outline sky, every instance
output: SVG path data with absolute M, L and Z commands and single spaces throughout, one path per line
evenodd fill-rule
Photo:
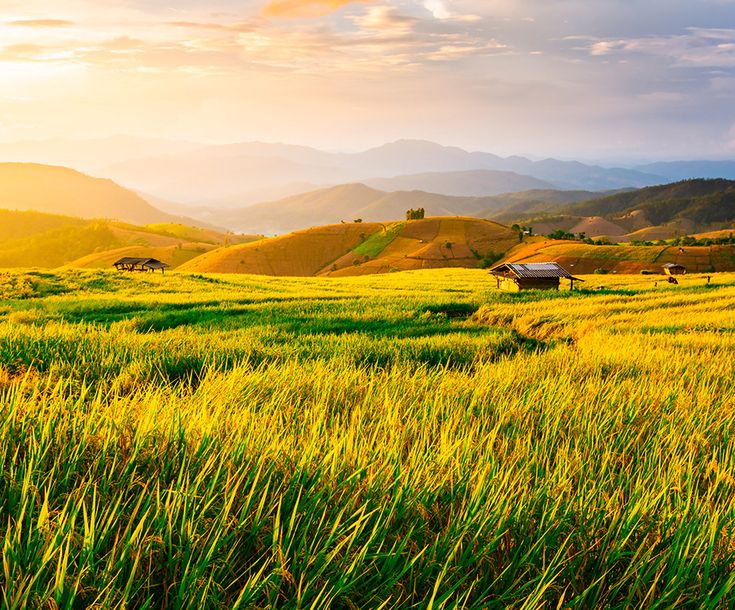
M 53 137 L 84 139 L 123 134 L 207 142 L 265 141 L 305 144 L 331 150 L 357 150 L 402 138 L 420 138 L 492 153 L 591 159 L 735 158 L 735 0 L 207 0 L 0 0 L 0 142 Z

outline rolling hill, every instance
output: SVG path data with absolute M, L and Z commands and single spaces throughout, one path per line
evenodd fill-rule
M 626 216 L 635 211 L 644 214 L 651 224 L 657 225 L 681 218 L 686 218 L 698 224 L 708 224 L 714 222 L 726 222 L 735 220 L 735 181 L 720 179 L 695 179 L 619 193 L 568 206 L 561 211 L 579 216 L 602 215 L 609 218 Z
M 175 266 L 204 252 L 228 243 L 240 243 L 257 237 L 222 233 L 209 229 L 189 227 L 177 224 L 163 224 L 140 226 L 110 220 L 88 220 L 72 217 L 45 214 L 33 211 L 0 210 L 0 267 L 37 267 L 52 268 L 62 266 L 105 267 L 121 256 L 153 256 Z
M 562 191 L 550 189 L 540 189 L 482 197 L 458 197 L 417 190 L 386 192 L 358 183 L 327 188 L 234 210 L 221 210 L 215 218 L 217 222 L 241 231 L 256 233 L 277 234 L 318 225 L 361 219 L 372 222 L 382 222 L 402 217 L 407 209 L 423 207 L 430 216 L 477 216 L 509 224 L 519 222 L 536 228 L 536 232 L 545 234 L 560 229 L 577 233 L 584 232 L 589 236 L 621 237 L 629 240 L 638 238 L 625 236 L 646 228 L 665 226 L 656 233 L 670 237 L 694 231 L 721 229 L 721 224 L 735 221 L 735 182 L 723 180 L 693 180 L 634 190 L 628 189 L 600 194 L 589 191 Z
M 575 190 L 569 191 L 553 189 L 534 189 L 526 191 L 509 192 L 486 198 L 489 207 L 478 214 L 478 216 L 488 218 L 502 223 L 511 224 L 527 218 L 533 218 L 541 214 L 554 211 L 574 203 L 587 201 L 611 194 L 611 192 L 602 193 L 584 190 Z
M 685 265 L 689 272 L 735 271 L 735 246 L 691 246 L 683 247 L 667 245 L 659 246 L 631 246 L 621 245 L 597 246 L 571 241 L 539 239 L 530 243 L 519 244 L 508 253 L 503 261 L 522 263 L 556 261 L 574 274 L 589 274 L 601 271 L 609 273 L 640 273 L 641 271 L 662 272 L 662 265 L 666 263 L 677 263 Z
M 459 267 L 479 267 L 488 255 L 505 252 L 518 243 L 518 235 L 509 228 L 487 220 L 457 217 L 444 217 L 404 222 L 376 223 L 349 223 L 311 228 L 254 243 L 223 248 L 209 252 L 180 266 L 181 271 L 219 273 L 248 273 L 281 276 L 330 276 L 357 275 L 426 268 Z
M 68 168 L 27 163 L 0 163 L 0 208 L 11 210 L 28 210 L 86 218 L 107 218 L 140 224 L 171 222 L 207 226 L 202 222 L 191 218 L 175 216 L 161 211 L 136 194 L 107 179 L 94 178 Z
M 417 190 L 388 192 L 372 188 L 362 183 L 355 183 L 330 187 L 238 209 L 221 209 L 209 216 L 210 220 L 237 230 L 252 233 L 278 234 L 315 226 L 359 219 L 371 222 L 384 222 L 403 217 L 408 209 L 424 208 L 427 216 L 476 216 L 510 224 L 520 217 L 533 215 L 532 211 L 555 209 L 574 202 L 587 200 L 596 193 L 588 191 L 559 191 L 548 189 L 541 189 L 483 197 L 468 196 L 462 197 Z
M 423 207 L 429 216 L 474 215 L 492 204 L 486 198 L 468 197 L 454 197 L 420 191 L 386 192 L 371 188 L 361 183 L 336 186 L 236 210 L 221 210 L 217 219 L 222 223 L 237 230 L 253 233 L 278 234 L 314 226 L 361 219 L 367 222 L 384 222 L 404 216 L 407 209 Z
M 588 237 L 603 237 L 616 242 L 668 239 L 693 233 L 729 229 L 735 221 L 735 181 L 720 179 L 696 179 L 633 190 L 627 190 L 575 203 L 547 203 L 524 208 L 511 206 L 489 216 L 508 222 L 513 219 L 534 227 L 536 234 L 548 234 L 558 229 L 574 233 L 584 232 Z M 520 214 L 514 218 L 514 211 Z

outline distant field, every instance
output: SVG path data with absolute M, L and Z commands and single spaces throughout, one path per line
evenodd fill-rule
M 664 263 L 676 263 L 685 265 L 689 272 L 735 272 L 735 246 L 724 245 L 704 246 L 636 246 L 620 245 L 600 246 L 562 240 L 535 238 L 531 242 L 518 245 L 505 256 L 507 261 L 521 263 L 555 261 L 576 274 L 589 274 L 599 270 L 613 273 L 634 274 L 643 270 L 660 272 Z
M 735 604 L 735 381 L 735 274 L 689 274 L 675 287 L 641 275 L 588 275 L 582 291 L 499 294 L 485 270 L 442 269 L 346 278 L 288 278 L 172 272 L 163 276 L 91 270 L 0 273 L 0 518 L 5 608 L 470 608 L 727 608 Z

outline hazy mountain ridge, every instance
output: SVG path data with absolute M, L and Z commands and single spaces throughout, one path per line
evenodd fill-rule
M 442 195 L 468 197 L 482 197 L 535 189 L 553 189 L 553 185 L 548 182 L 514 172 L 494 170 L 466 170 L 454 172 L 428 172 L 416 174 L 409 174 L 388 178 L 375 178 L 361 181 L 366 185 L 384 191 L 403 191 L 418 190 Z
M 118 185 L 110 179 L 94 178 L 70 168 L 29 163 L 0 163 L 0 209 L 29 210 L 87 218 L 110 218 L 140 224 L 163 222 L 181 223 L 196 226 L 209 226 L 196 219 L 168 214 L 154 207 L 137 194 Z
M 387 179 L 418 174 L 475 171 L 512 172 L 542 182 L 507 188 L 500 184 L 487 183 L 488 190 L 467 192 L 465 184 L 456 189 L 438 188 L 439 193 L 460 196 L 497 194 L 503 191 L 550 187 L 573 190 L 608 190 L 631 187 L 639 187 L 666 182 L 665 178 L 643 168 L 608 167 L 554 159 L 536 161 L 520 156 L 503 157 L 487 152 L 471 151 L 422 140 L 399 140 L 359 152 L 329 152 L 306 146 L 257 142 L 211 145 L 140 138 L 120 137 L 101 140 L 70 142 L 59 140 L 0 145 L 0 159 L 60 164 L 99 176 L 108 177 L 127 187 L 165 199 L 195 205 L 242 206 L 282 195 L 289 185 L 302 185 L 307 189 L 353 182 Z M 432 191 L 425 185 L 417 184 L 409 187 Z
M 237 210 L 221 210 L 216 221 L 237 230 L 253 233 L 278 234 L 319 225 L 353 221 L 359 219 L 369 222 L 384 222 L 403 217 L 407 209 L 424 208 L 427 216 L 476 216 L 511 224 L 515 222 L 534 223 L 550 231 L 559 228 L 567 230 L 582 224 L 585 217 L 605 219 L 619 224 L 619 230 L 605 235 L 620 235 L 650 226 L 686 219 L 692 222 L 692 228 L 710 228 L 711 223 L 728 222 L 735 217 L 729 204 L 734 183 L 718 180 L 698 180 L 633 190 L 609 192 L 600 197 L 592 191 L 565 191 L 541 189 L 483 197 L 459 197 L 421 191 L 381 191 L 360 183 L 341 185 L 251 206 Z M 589 224 L 590 228 L 605 224 L 600 220 Z M 555 223 L 551 217 L 559 217 Z
M 661 177 L 630 169 L 593 166 L 577 162 L 552 159 L 534 161 L 521 157 L 504 157 L 484 152 L 469 152 L 462 149 L 419 140 L 401 140 L 358 153 L 329 153 L 311 148 L 279 144 L 247 143 L 203 148 L 177 155 L 133 160 L 100 168 L 99 172 L 131 187 L 176 200 L 203 203 L 240 196 L 244 205 L 252 202 L 251 192 L 296 183 L 331 185 L 350 182 L 382 180 L 418 174 L 478 171 L 512 172 L 525 177 L 528 182 L 519 189 L 552 187 L 570 189 L 603 190 L 644 186 L 665 181 Z M 510 190 L 499 185 L 488 184 L 488 195 Z M 468 194 L 460 190 L 452 191 L 442 188 L 442 194 Z
M 658 162 L 634 167 L 638 171 L 655 174 L 664 177 L 669 181 L 677 181 L 700 178 L 719 178 L 735 180 L 735 161 L 729 160 L 692 160 L 688 161 Z
M 426 216 L 477 216 L 493 204 L 491 199 L 482 197 L 457 197 L 419 191 L 407 191 L 387 192 L 371 188 L 360 182 L 327 188 L 270 202 L 263 203 L 232 211 L 221 210 L 217 220 L 239 231 L 272 234 L 284 233 L 314 226 L 354 221 L 360 219 L 366 222 L 385 222 L 404 217 L 407 209 L 424 208 Z

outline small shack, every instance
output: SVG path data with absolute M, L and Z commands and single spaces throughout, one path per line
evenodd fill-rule
M 663 270 L 665 274 L 671 276 L 678 275 L 682 275 L 686 274 L 687 270 L 685 266 L 677 263 L 668 263 L 663 265 Z
M 561 278 L 570 279 L 570 289 L 574 288 L 574 281 L 585 281 L 573 276 L 557 263 L 553 262 L 545 262 L 541 263 L 504 263 L 491 269 L 490 273 L 496 277 L 497 288 L 508 291 L 517 291 L 531 289 L 552 290 L 558 290 Z
M 154 258 L 144 258 L 124 257 L 113 263 L 113 266 L 119 271 L 127 271 L 131 272 L 135 271 L 148 272 L 146 271 L 154 272 L 160 270 L 163 275 L 165 268 L 171 266 Z

